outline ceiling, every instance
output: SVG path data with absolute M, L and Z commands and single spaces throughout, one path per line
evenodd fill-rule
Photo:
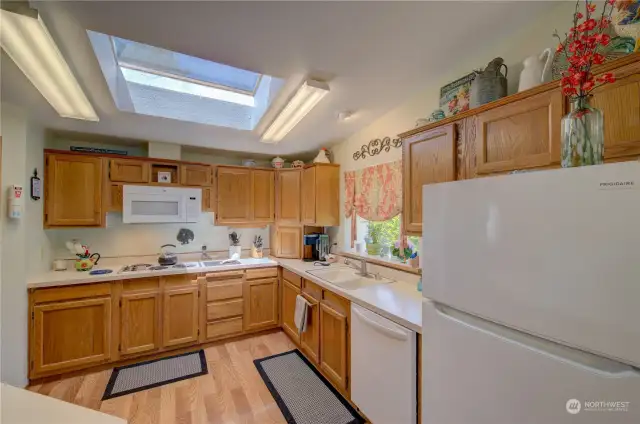
M 133 1 L 30 2 L 40 10 L 44 20 L 100 117 L 99 123 L 60 118 L 6 55 L 2 53 L 2 100 L 26 107 L 46 128 L 236 151 L 287 155 L 311 151 L 346 138 L 421 90 L 431 76 L 440 76 L 461 57 L 472 54 L 478 42 L 492 43 L 514 31 L 526 21 L 549 10 L 553 5 L 549 2 L 528 1 L 506 2 L 321 2 L 299 1 L 294 2 Z M 86 29 L 113 35 L 253 71 L 292 80 L 308 73 L 326 79 L 331 87 L 330 94 L 277 145 L 260 143 L 257 133 L 122 112 L 116 108 L 86 34 Z M 339 122 L 336 114 L 346 110 L 357 110 L 357 116 L 346 122 Z

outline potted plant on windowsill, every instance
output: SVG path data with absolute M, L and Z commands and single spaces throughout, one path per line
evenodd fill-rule
M 366 238 L 365 237 L 367 253 L 370 255 L 379 255 L 381 249 L 380 238 L 380 230 L 375 226 L 370 225 L 368 229 L 368 234 Z
M 407 263 L 409 260 L 410 265 L 415 268 L 419 268 L 419 261 L 417 252 L 413 243 L 409 239 L 403 249 L 401 240 L 397 240 L 394 245 L 392 249 L 392 255 L 400 259 L 403 263 Z

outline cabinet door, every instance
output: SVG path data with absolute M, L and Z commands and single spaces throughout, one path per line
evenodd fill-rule
M 302 227 L 296 226 L 291 227 L 283 226 L 278 226 L 275 231 L 276 233 L 276 257 L 297 259 L 301 258 L 302 244 Z
M 553 90 L 481 113 L 477 115 L 476 141 L 477 173 L 482 174 L 510 171 L 520 169 L 547 166 L 560 161 L 561 130 L 560 125 L 563 113 L 563 97 L 560 90 Z
M 212 167 L 205 165 L 186 164 L 181 166 L 181 184 L 189 186 L 207 186 L 211 185 L 212 181 Z
M 45 182 L 47 189 L 45 222 L 49 226 L 101 226 L 103 219 L 102 197 L 103 193 L 103 163 L 101 159 L 96 157 L 76 155 L 55 155 L 47 155 L 47 178 Z
M 277 172 L 278 180 L 276 198 L 276 218 L 279 223 L 299 224 L 301 221 L 301 171 L 297 169 L 295 170 L 281 170 Z
M 592 106 L 602 111 L 604 121 L 605 159 L 640 155 L 640 61 L 615 71 L 617 81 L 612 84 L 607 84 L 596 89 L 593 93 Z
M 150 166 L 148 162 L 138 160 L 126 159 L 110 159 L 110 180 L 113 182 L 142 183 L 148 183 L 150 176 Z
M 158 291 L 153 292 L 132 294 L 128 293 L 123 294 L 121 298 L 120 330 L 121 334 L 120 350 L 123 355 L 137 354 L 143 352 L 148 352 L 156 350 L 160 348 L 160 298 Z
M 316 167 L 311 167 L 303 170 L 301 177 L 301 207 L 302 221 L 304 224 L 313 225 L 316 221 Z M 329 201 L 329 199 L 322 199 L 322 201 Z
M 339 211 L 340 213 L 340 190 L 339 188 L 340 170 L 339 166 L 324 164 L 319 164 L 314 167 L 316 169 L 315 174 L 315 220 L 314 224 L 320 226 L 338 226 L 340 222 Z
M 347 317 L 323 302 L 320 305 L 320 368 L 339 389 L 346 391 L 347 387 Z
M 217 221 L 220 223 L 246 223 L 251 221 L 251 170 L 247 169 L 218 167 L 217 184 Z
M 421 133 L 403 141 L 403 215 L 405 231 L 410 234 L 422 234 L 422 185 L 445 182 L 455 180 L 456 170 L 456 154 L 455 129 L 453 125 L 448 125 Z
M 82 367 L 108 361 L 110 357 L 111 329 L 111 298 L 106 297 L 83 300 L 56 302 L 34 306 L 33 311 L 32 373 L 39 374 L 77 367 Z
M 202 190 L 202 211 L 205 212 L 212 212 L 213 210 L 212 203 L 212 189 L 209 187 L 203 187 Z
M 164 294 L 163 311 L 163 346 L 167 347 L 198 342 L 198 286 L 193 287 L 188 287 L 166 290 Z
M 305 293 L 302 294 L 311 305 L 308 311 L 306 331 L 301 334 L 300 344 L 302 349 L 311 360 L 317 364 L 320 359 L 320 306 L 319 302 L 309 295 Z
M 295 341 L 299 343 L 300 339 L 297 328 L 295 325 L 294 316 L 295 310 L 296 296 L 301 293 L 299 288 L 285 280 L 283 280 L 281 308 L 282 318 L 282 326 L 284 331 Z
M 252 198 L 253 202 L 252 207 L 253 216 L 252 219 L 254 222 L 267 223 L 275 221 L 275 171 L 259 170 L 252 170 Z
M 274 326 L 278 324 L 278 278 L 270 278 L 251 281 L 245 283 L 244 321 L 245 329 L 250 330 Z
M 122 212 L 123 208 L 123 184 L 116 183 L 112 183 L 109 187 L 110 192 L 109 193 L 109 200 L 108 211 L 113 212 Z

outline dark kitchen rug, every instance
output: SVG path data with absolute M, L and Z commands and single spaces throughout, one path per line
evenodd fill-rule
M 204 350 L 201 350 L 159 359 L 114 368 L 102 399 L 103 401 L 109 399 L 191 378 L 208 374 L 208 369 Z
M 254 364 L 283 414 L 288 424 L 364 424 L 364 420 L 330 383 L 326 380 L 304 356 L 298 349 L 256 360 L 254 360 Z

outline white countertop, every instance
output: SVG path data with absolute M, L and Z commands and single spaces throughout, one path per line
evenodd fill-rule
M 311 262 L 306 262 L 296 259 L 270 258 L 254 259 L 240 259 L 241 264 L 210 267 L 198 267 L 182 269 L 170 269 L 158 271 L 149 271 L 137 273 L 117 273 L 126 263 L 105 267 L 113 270 L 111 274 L 97 275 L 91 275 L 87 272 L 79 272 L 74 270 L 60 271 L 50 271 L 30 280 L 27 288 L 39 288 L 90 283 L 113 281 L 154 276 L 197 273 L 277 266 L 281 266 L 297 274 L 350 300 L 418 333 L 422 333 L 422 294 L 418 292 L 415 284 L 399 281 L 388 284 L 373 285 L 352 290 L 346 290 L 305 272 L 309 270 L 327 269 L 316 266 Z M 329 267 L 345 267 L 346 265 L 337 263 Z
M 3 383 L 0 387 L 0 423 L 5 424 L 34 424 L 38 423 L 57 424 L 127 424 L 126 420 L 100 412 L 26 390 L 10 386 Z
M 422 333 L 422 293 L 418 291 L 416 285 L 400 281 L 387 284 L 374 285 L 353 290 L 346 290 L 336 285 L 331 284 L 305 271 L 327 269 L 323 267 L 314 266 L 313 262 L 306 262 L 295 259 L 285 259 L 277 258 L 278 263 L 285 268 L 360 305 L 418 333 Z M 329 267 L 345 267 L 345 265 L 337 263 Z
M 221 271 L 226 271 L 238 269 L 257 268 L 274 266 L 278 266 L 278 262 L 268 258 L 256 259 L 252 258 L 239 259 L 242 264 L 232 265 L 227 265 L 208 267 L 198 267 L 178 269 L 173 268 L 169 268 L 165 270 L 130 273 L 119 273 L 118 271 L 126 265 L 130 265 L 133 261 L 127 261 L 119 264 L 117 263 L 106 266 L 96 266 L 93 270 L 106 269 L 110 269 L 114 271 L 108 274 L 96 275 L 90 275 L 88 271 L 77 271 L 74 269 L 63 271 L 49 271 L 29 280 L 27 288 L 39 288 L 68 285 L 114 281 L 147 277 L 167 275 L 173 275 Z

